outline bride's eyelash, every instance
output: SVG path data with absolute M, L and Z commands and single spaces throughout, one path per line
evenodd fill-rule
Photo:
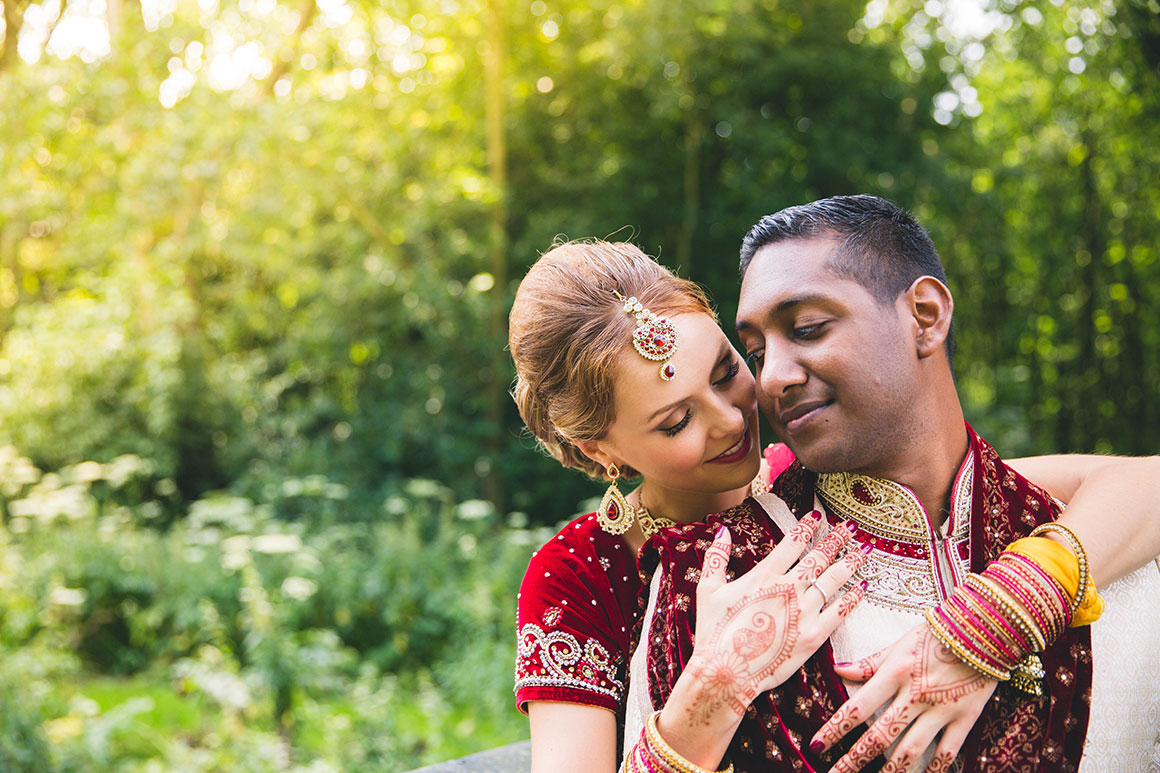
M 692 411 L 687 409 L 685 415 L 675 424 L 669 427 L 662 427 L 661 431 L 665 433 L 668 437 L 673 437 L 688 425 L 688 424 L 691 419 Z
M 669 437 L 673 437 L 686 427 L 690 421 L 692 416 L 692 410 L 686 410 L 684 416 L 675 424 L 669 427 L 663 427 L 659 429 Z M 721 386 L 729 382 L 736 376 L 740 369 L 740 364 L 736 359 L 732 359 L 729 364 L 726 372 L 722 378 L 712 383 L 715 386 Z
M 740 367 L 738 362 L 735 358 L 730 361 L 726 374 L 722 378 L 717 381 L 713 382 L 713 386 L 720 386 L 727 383 L 735 377 L 739 371 Z

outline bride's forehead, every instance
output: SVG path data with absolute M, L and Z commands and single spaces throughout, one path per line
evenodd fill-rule
M 651 391 L 660 391 L 666 394 L 672 391 L 663 387 L 679 385 L 698 373 L 703 376 L 711 372 L 719 360 L 724 346 L 728 344 L 728 339 L 712 317 L 703 313 L 684 313 L 669 318 L 677 331 L 678 339 L 675 351 L 668 361 L 674 366 L 675 374 L 671 382 L 661 379 L 660 372 L 663 362 L 646 359 L 635 350 L 630 339 L 622 350 L 619 370 L 621 379 L 629 382 L 633 388 L 646 388 Z

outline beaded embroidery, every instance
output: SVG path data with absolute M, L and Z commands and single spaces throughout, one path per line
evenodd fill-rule
M 533 623 L 527 623 L 519 630 L 515 688 L 516 692 L 525 687 L 562 687 L 582 689 L 608 696 L 619 702 L 624 692 L 624 682 L 616 678 L 616 667 L 604 646 L 594 639 L 588 639 L 582 646 L 575 636 L 562 631 L 545 632 L 541 627 Z

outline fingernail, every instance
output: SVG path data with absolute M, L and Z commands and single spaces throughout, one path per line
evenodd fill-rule
M 862 553 L 867 554 L 867 555 L 871 553 L 874 547 L 869 543 L 864 543 L 866 544 L 861 545 L 859 549 Z
M 868 581 L 863 579 L 860 583 L 860 588 L 864 591 L 868 589 Z
M 824 749 L 824 745 L 821 741 L 817 740 L 813 740 L 810 744 L 810 748 L 811 752 L 816 753 L 820 752 Z
M 852 521 L 847 521 L 842 525 L 852 533 L 856 532 L 857 528 L 856 524 Z
M 822 511 L 816 509 L 811 512 L 810 517 L 815 520 L 821 520 L 822 516 Z
M 835 667 L 847 667 L 853 664 L 851 663 L 853 662 L 848 662 L 842 661 L 844 662 L 835 662 Z
M 721 539 L 727 532 L 727 528 L 724 526 L 719 526 L 715 533 L 714 541 L 716 541 Z

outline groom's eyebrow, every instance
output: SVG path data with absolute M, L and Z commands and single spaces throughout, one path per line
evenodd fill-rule
M 771 318 L 797 306 L 806 304 L 823 301 L 825 296 L 818 294 L 807 294 L 786 299 L 773 306 L 766 314 L 766 318 Z M 755 326 L 743 320 L 738 320 L 736 326 L 738 333 L 754 329 Z

